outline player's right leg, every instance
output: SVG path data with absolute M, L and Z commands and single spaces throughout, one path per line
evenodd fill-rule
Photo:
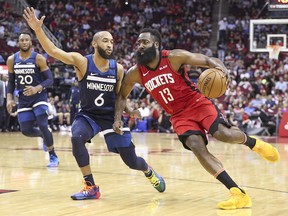
M 36 118 L 32 109 L 33 108 L 27 108 L 27 110 L 23 109 L 19 109 L 18 114 L 18 120 L 22 134 L 29 137 L 42 137 L 42 134 L 40 130 L 34 127 L 34 124 L 36 120 Z
M 78 116 L 73 123 L 72 128 L 72 135 L 71 139 L 72 145 L 72 151 L 78 165 L 82 173 L 84 181 L 84 188 L 78 192 L 71 195 L 72 200 L 96 199 L 100 198 L 100 191 L 99 186 L 96 185 L 90 168 L 90 161 L 89 154 L 86 147 L 86 142 L 93 138 L 96 133 L 98 133 L 99 129 L 95 122 L 91 119 L 88 119 L 82 116 Z

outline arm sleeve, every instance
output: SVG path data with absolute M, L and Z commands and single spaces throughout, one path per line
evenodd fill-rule
M 8 80 L 7 89 L 7 93 L 9 93 L 13 94 L 15 89 L 15 74 L 13 73 L 8 72 Z
M 43 87 L 43 89 L 47 89 L 45 88 L 52 86 L 53 82 L 53 77 L 52 73 L 50 69 L 48 69 L 42 72 L 45 78 L 45 80 L 39 84 Z

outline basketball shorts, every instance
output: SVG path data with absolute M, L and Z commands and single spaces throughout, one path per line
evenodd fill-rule
M 218 129 L 218 125 L 221 123 L 230 128 L 231 126 L 225 117 L 217 107 L 209 100 L 205 98 L 203 101 L 205 102 L 193 107 L 193 106 L 188 107 L 176 115 L 172 116 L 171 121 L 174 130 L 178 136 L 180 141 L 182 142 L 185 148 L 187 148 L 185 144 L 187 137 L 191 135 L 201 135 L 207 145 L 208 142 L 206 134 L 207 132 L 213 135 Z
M 130 132 L 130 130 L 125 124 L 123 128 L 124 134 L 120 135 L 116 133 L 115 132 L 112 127 L 112 126 L 114 122 L 113 121 L 102 118 L 93 118 L 88 116 L 83 113 L 79 113 L 76 117 L 76 118 L 83 117 L 87 120 L 93 130 L 94 136 L 100 132 L 100 131 L 103 133 L 104 137 L 107 147 L 110 152 L 118 153 L 118 148 L 134 146 L 133 142 L 132 141 L 132 136 Z
M 43 115 L 47 115 L 47 119 L 48 117 L 48 105 L 47 105 L 43 103 L 39 105 L 27 108 L 22 108 L 18 109 L 18 119 L 19 123 L 25 122 L 28 121 L 35 121 L 37 116 Z

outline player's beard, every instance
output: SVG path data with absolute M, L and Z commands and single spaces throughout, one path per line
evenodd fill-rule
M 145 49 L 141 51 L 139 49 L 136 53 L 136 60 L 139 65 L 146 65 L 150 63 L 155 59 L 156 55 L 156 48 L 153 43 L 153 46 Z M 143 52 L 144 54 L 142 55 L 141 53 Z
M 22 52 L 26 52 L 30 51 L 31 47 L 31 45 L 30 45 L 26 48 L 25 49 L 20 47 L 20 49 Z
M 98 52 L 101 57 L 105 59 L 113 59 L 114 57 L 114 51 L 112 51 L 112 52 L 109 56 L 105 51 L 105 50 L 98 46 L 97 49 Z

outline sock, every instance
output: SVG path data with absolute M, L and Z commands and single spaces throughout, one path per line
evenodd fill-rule
M 243 143 L 251 149 L 253 149 L 256 143 L 256 139 L 251 137 L 246 134 L 245 133 L 246 139 L 247 140 Z
M 236 187 L 240 189 L 242 193 L 245 193 L 231 178 L 225 170 L 224 169 L 221 173 L 216 176 L 216 179 L 220 181 L 223 184 L 230 190 L 232 187 Z
M 50 152 L 49 150 L 49 155 L 53 155 L 53 156 L 57 157 L 56 152 L 55 154 L 54 147 Z
M 83 176 L 83 177 L 85 181 L 88 186 L 94 186 L 95 184 L 94 179 L 92 174 L 87 175 Z
M 144 173 L 146 177 L 151 177 L 153 172 L 152 173 L 152 169 L 148 166 L 148 168 L 145 172 L 144 170 Z

